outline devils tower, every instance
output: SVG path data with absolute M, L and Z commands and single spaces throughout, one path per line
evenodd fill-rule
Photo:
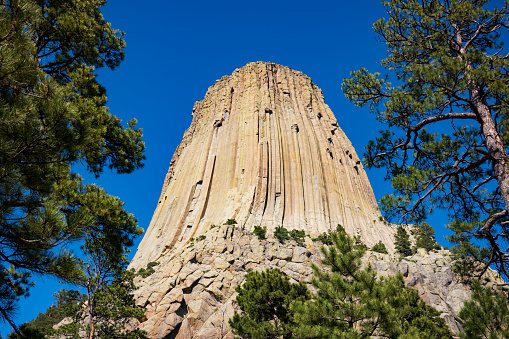
M 370 248 L 381 240 L 390 251 L 394 251 L 394 227 L 382 221 L 372 189 L 359 158 L 324 99 L 321 90 L 303 73 L 273 63 L 254 62 L 234 71 L 232 75 L 223 77 L 210 87 L 203 100 L 196 102 L 192 110 L 193 120 L 172 158 L 154 215 L 130 267 L 145 270 L 145 275 L 136 279 L 135 303 L 145 309 L 145 319 L 139 326 L 148 332 L 150 338 L 234 338 L 227 321 L 237 309 L 235 288 L 243 283 L 246 272 L 254 270 L 278 269 L 293 281 L 303 281 L 309 284 L 312 278 L 311 262 L 321 265 L 320 244 L 312 239 L 341 225 L 352 235 L 357 236 Z M 456 319 L 463 302 L 469 298 L 469 291 L 452 272 L 448 250 L 435 253 L 419 252 L 404 262 L 396 255 L 368 252 L 365 258 L 380 275 L 402 273 L 407 285 L 418 290 L 421 298 L 441 312 L 449 327 L 456 333 L 462 328 Z M 293 240 L 282 243 L 272 237 L 277 227 L 303 231 L 307 236 L 302 244 Z M 260 239 L 252 233 L 256 225 L 266 227 L 268 239 Z
M 133 261 L 132 267 L 141 267 L 154 260 L 173 247 L 204 234 L 212 225 L 221 225 L 228 219 L 235 219 L 241 228 L 251 231 L 255 225 L 265 226 L 271 234 L 277 226 L 282 226 L 290 230 L 303 230 L 312 237 L 334 229 L 340 223 L 350 234 L 357 235 L 370 247 L 381 239 L 389 249 L 393 248 L 391 229 L 381 221 L 374 194 L 360 160 L 330 109 L 325 103 L 321 90 L 303 73 L 274 63 L 256 62 L 235 70 L 231 76 L 224 76 L 210 87 L 203 100 L 194 105 L 192 122 L 173 156 L 153 218 Z

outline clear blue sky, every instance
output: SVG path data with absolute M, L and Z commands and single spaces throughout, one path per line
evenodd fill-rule
M 377 41 L 371 25 L 386 13 L 379 1 L 303 1 L 299 0 L 287 1 L 166 1 L 158 0 L 147 2 L 128 0 L 110 0 L 102 12 L 113 27 L 124 31 L 127 44 L 125 60 L 116 71 L 101 70 L 99 80 L 107 88 L 111 112 L 126 121 L 135 116 L 144 131 L 147 158 L 145 168 L 129 175 L 114 175 L 107 172 L 97 181 L 90 175 L 84 175 L 88 180 L 97 182 L 111 194 L 119 197 L 126 203 L 125 207 L 139 219 L 140 226 L 146 229 L 152 216 L 173 153 L 191 122 L 191 114 L 194 101 L 203 99 L 207 90 L 216 80 L 253 61 L 272 61 L 306 73 L 323 91 L 325 100 L 337 117 L 339 124 L 353 144 L 361 158 L 368 140 L 374 139 L 382 127 L 369 112 L 354 107 L 341 93 L 341 81 L 352 71 L 365 66 L 369 71 L 382 71 L 378 61 L 386 56 L 385 45 Z M 29 298 L 21 301 L 16 323 L 20 324 L 31 319 L 51 305 L 53 293 L 60 287 L 55 279 L 46 278 L 38 281 Z M 367 171 L 377 199 L 390 191 L 390 184 L 383 180 L 384 172 Z M 445 218 L 435 218 L 433 224 L 437 232 L 437 240 L 445 245 L 442 240 Z M 9 326 L 1 323 L 0 330 L 4 337 L 11 331 Z

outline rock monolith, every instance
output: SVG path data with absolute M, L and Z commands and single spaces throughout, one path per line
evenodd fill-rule
M 168 253 L 172 248 L 182 246 L 190 240 L 204 234 L 213 225 L 222 225 L 229 219 L 234 219 L 240 228 L 250 232 L 257 225 L 267 228 L 268 234 L 272 234 L 276 227 L 282 226 L 289 230 L 303 230 L 312 237 L 335 229 L 339 223 L 352 235 L 358 235 L 369 247 L 381 240 L 389 250 L 393 250 L 393 228 L 382 220 L 371 186 L 358 156 L 323 97 L 321 89 L 301 72 L 271 62 L 254 62 L 234 71 L 231 76 L 224 76 L 208 89 L 204 99 L 195 103 L 192 113 L 194 119 L 173 156 L 153 218 L 131 264 L 132 268 L 140 268 Z
M 363 260 L 381 276 L 402 273 L 408 287 L 417 289 L 422 299 L 438 310 L 454 334 L 462 330 L 457 315 L 463 304 L 470 296 L 470 290 L 452 270 L 453 260 L 447 250 L 428 253 L 420 249 L 413 257 L 401 258 L 394 250 L 394 226 L 383 221 L 365 171 L 352 145 L 343 132 L 329 107 L 325 104 L 321 90 L 303 73 L 273 63 L 254 62 L 234 71 L 232 75 L 223 77 L 210 87 L 204 99 L 194 105 L 192 122 L 173 156 L 153 218 L 130 266 L 136 269 L 145 269 L 143 277 L 136 278 L 135 304 L 144 308 L 146 317 L 139 326 L 148 332 L 150 338 L 166 339 L 211 338 L 234 338 L 227 321 L 238 309 L 235 288 L 242 284 L 249 270 L 278 269 L 293 281 L 305 281 L 311 289 L 312 270 L 310 264 L 321 266 L 320 242 L 312 239 L 341 225 L 348 233 L 359 238 L 370 248 L 381 240 L 389 251 L 388 255 L 368 251 Z M 273 238 L 274 231 L 281 226 L 289 230 L 303 230 L 306 236 L 302 242 L 292 240 L 281 242 Z M 261 240 L 252 232 L 257 225 L 267 228 L 268 239 Z M 488 271 L 490 280 L 498 279 L 495 272 Z

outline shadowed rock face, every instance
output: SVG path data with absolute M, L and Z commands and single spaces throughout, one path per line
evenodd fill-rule
M 235 219 L 241 228 L 249 232 L 257 225 L 266 226 L 269 236 L 278 225 L 290 229 L 302 230 L 313 237 L 342 225 L 348 233 L 358 235 L 370 247 L 381 239 L 389 250 L 393 249 L 393 229 L 380 221 L 375 198 L 364 169 L 352 145 L 340 128 L 331 110 L 324 102 L 322 91 L 303 73 L 272 63 L 254 62 L 234 71 L 232 75 L 223 77 L 210 87 L 204 99 L 195 103 L 192 122 L 173 156 L 153 218 L 131 264 L 135 268 L 144 267 L 148 262 L 156 260 L 173 248 L 181 246 L 191 238 L 204 234 L 212 224 L 221 225 L 228 219 Z

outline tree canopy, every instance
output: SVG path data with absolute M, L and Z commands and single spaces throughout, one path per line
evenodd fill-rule
M 462 321 L 464 332 L 460 333 L 460 337 L 465 339 L 476 338 L 500 339 L 509 337 L 509 305 L 507 291 L 500 288 L 484 287 L 479 280 L 475 279 L 471 282 L 472 294 L 471 300 L 465 302 L 459 314 Z
M 421 222 L 436 209 L 446 209 L 452 221 L 450 226 L 455 232 L 451 239 L 462 253 L 485 263 L 484 267 L 495 266 L 504 277 L 509 279 L 509 254 L 507 249 L 509 217 L 508 126 L 509 100 L 509 55 L 503 44 L 502 34 L 508 26 L 508 2 L 501 8 L 493 9 L 488 0 L 393 0 L 384 2 L 388 16 L 374 23 L 374 29 L 380 40 L 386 44 L 389 55 L 380 62 L 389 72 L 385 75 L 370 73 L 364 68 L 352 73 L 352 77 L 344 80 L 343 89 L 346 96 L 358 106 L 368 106 L 378 119 L 389 127 L 366 146 L 365 162 L 367 167 L 386 168 L 395 192 L 381 198 L 382 208 L 387 218 L 408 222 Z
M 452 338 L 450 331 L 438 312 L 420 299 L 418 290 L 406 288 L 402 275 L 383 277 L 377 277 L 371 265 L 363 265 L 361 259 L 367 251 L 365 247 L 357 245 L 354 238 L 351 237 L 339 226 L 337 230 L 328 234 L 332 245 L 321 247 L 323 268 L 310 264 L 315 274 L 311 282 L 314 288 L 314 293 L 310 293 L 304 283 L 293 284 L 277 269 L 248 273 L 244 284 L 236 288 L 238 295 L 236 300 L 242 312 L 235 314 L 229 322 L 233 332 L 243 338 L 414 338 Z
M 236 300 L 242 311 L 240 314 L 236 312 L 229 321 L 234 333 L 244 338 L 292 338 L 293 328 L 297 325 L 294 320 L 294 315 L 289 306 L 298 299 L 304 301 L 310 298 L 310 294 L 305 284 L 301 282 L 295 284 L 291 283 L 289 278 L 285 276 L 277 269 L 260 272 L 255 271 L 247 273 L 245 284 L 236 288 L 238 295 Z
M 345 232 L 331 232 L 332 246 L 322 248 L 324 270 L 311 263 L 315 275 L 311 283 L 317 291 L 308 302 L 299 300 L 291 305 L 297 325 L 294 331 L 297 338 L 376 338 L 380 337 L 395 338 L 452 338 L 450 331 L 438 312 L 420 299 L 418 290 L 406 288 L 402 275 L 379 277 L 370 265 L 363 267 L 361 259 L 367 249 L 355 245 L 355 241 Z
M 125 126 L 119 119 L 108 111 L 106 89 L 97 82 L 95 70 L 101 67 L 116 68 L 124 58 L 124 46 L 123 33 L 115 29 L 102 17 L 101 8 L 107 1 L 101 0 L 1 0 L 0 15 L 0 273 L 0 318 L 8 321 L 15 327 L 11 319 L 17 298 L 28 293 L 30 273 L 54 275 L 69 281 L 80 280 L 84 275 L 78 261 L 66 246 L 70 241 L 104 239 L 103 255 L 114 260 L 122 257 L 125 246 L 132 245 L 132 239 L 141 233 L 133 216 L 124 210 L 122 202 L 93 184 L 85 184 L 75 169 L 78 163 L 98 177 L 106 166 L 117 173 L 128 173 L 143 166 L 144 146 L 141 129 L 137 128 L 134 118 Z

